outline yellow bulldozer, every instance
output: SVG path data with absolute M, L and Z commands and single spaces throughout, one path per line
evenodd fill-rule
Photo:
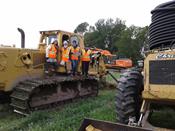
M 155 104 L 158 109 L 160 105 L 164 107 L 170 107 L 174 109 L 175 101 L 175 45 L 175 1 L 171 1 L 158 5 L 152 12 L 152 22 L 149 27 L 149 50 L 145 52 L 144 66 L 142 70 L 134 68 L 130 69 L 123 73 L 118 81 L 117 93 L 116 98 L 116 105 L 117 123 L 106 122 L 89 119 L 85 119 L 79 131 L 140 131 L 152 131 L 167 131 L 172 129 L 166 129 L 161 127 L 155 127 L 148 122 L 148 117 L 151 115 L 150 112 L 155 109 Z M 173 120 L 171 124 L 175 124 Z
M 102 58 L 99 53 L 96 55 L 98 62 L 95 62 L 94 65 L 91 65 L 89 71 L 89 77 L 81 77 L 81 75 L 76 77 L 72 77 L 66 73 L 65 67 L 60 65 L 58 67 L 56 70 L 56 74 L 52 75 L 49 74 L 49 78 L 44 72 L 44 67 L 46 60 L 45 55 L 45 49 L 53 40 L 57 40 L 60 48 L 61 48 L 64 40 L 68 41 L 70 46 L 71 41 L 74 40 L 79 44 L 80 48 L 84 48 L 83 37 L 77 34 L 59 30 L 40 31 L 40 37 L 38 49 L 25 49 L 25 34 L 22 29 L 18 28 L 18 30 L 21 34 L 21 48 L 18 48 L 6 46 L 1 46 L 0 49 L 0 102 L 4 102 L 10 99 L 11 103 L 9 104 L 13 107 L 14 111 L 20 114 L 27 115 L 32 111 L 45 108 L 62 103 L 68 101 L 79 98 L 90 96 L 96 96 L 98 93 L 98 81 L 101 76 L 105 74 L 105 66 Z M 61 53 L 62 52 L 58 51 L 58 58 L 57 56 L 58 64 L 61 60 Z M 80 73 L 81 63 L 79 62 L 78 70 Z

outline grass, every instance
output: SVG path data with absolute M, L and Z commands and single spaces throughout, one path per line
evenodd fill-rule
M 108 74 L 106 77 L 106 81 L 112 84 L 116 84 L 116 81 Z M 120 73 L 116 72 L 112 72 L 110 73 L 114 75 L 113 76 L 117 79 L 120 77 Z
M 103 77 L 101 81 L 102 85 L 101 87 L 107 89 L 115 89 L 118 83 L 108 74 L 109 75 L 105 75 L 107 76 Z M 111 73 L 117 80 L 120 76 L 120 73 L 118 72 L 111 72 Z
M 115 91 L 113 90 L 102 90 L 104 91 L 100 91 L 99 96 L 97 97 L 80 100 L 67 104 L 56 109 L 52 109 L 48 110 L 35 112 L 31 114 L 32 115 L 26 117 L 22 117 L 9 111 L 5 116 L 1 117 L 0 118 L 0 130 L 5 131 L 35 131 L 77 131 L 81 124 L 82 120 L 86 117 L 102 120 L 113 121 L 115 121 L 115 107 L 114 103 L 115 95 Z

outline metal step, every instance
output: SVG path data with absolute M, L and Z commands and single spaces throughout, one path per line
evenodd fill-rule
M 19 90 L 27 92 L 31 92 L 32 89 L 36 87 L 32 86 L 28 87 L 30 86 L 23 87 L 25 86 L 19 86 L 14 89 Z
M 23 109 L 21 110 L 26 110 L 28 108 L 21 106 L 16 105 L 12 103 L 9 105 L 12 106 L 16 108 Z
M 24 101 L 28 99 L 28 96 L 23 97 L 19 97 L 13 94 L 9 96 L 13 97 L 12 98 L 18 99 Z

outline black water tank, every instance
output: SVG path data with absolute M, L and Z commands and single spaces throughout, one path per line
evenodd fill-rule
M 175 1 L 172 1 L 168 2 L 161 4 L 155 8 L 155 9 L 151 11 L 152 15 L 152 23 L 150 24 L 149 31 L 149 45 L 150 49 L 160 48 L 161 47 L 165 48 L 166 47 L 171 47 L 174 43 L 175 45 Z

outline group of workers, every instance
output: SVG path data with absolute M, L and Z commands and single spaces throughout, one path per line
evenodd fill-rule
M 52 70 L 55 71 L 57 69 L 58 65 L 64 66 L 67 73 L 67 68 L 68 62 L 71 62 L 71 75 L 75 76 L 78 73 L 77 70 L 80 60 L 82 63 L 82 75 L 87 76 L 88 74 L 89 66 L 91 58 L 91 53 L 92 53 L 90 49 L 86 47 L 86 48 L 81 49 L 79 46 L 78 42 L 75 40 L 72 41 L 71 45 L 70 47 L 68 41 L 64 40 L 62 46 L 63 47 L 59 47 L 58 45 L 58 41 L 56 40 L 49 44 L 48 47 L 46 49 L 46 60 L 45 73 L 48 73 L 49 65 L 51 65 L 53 66 Z M 57 60 L 59 52 L 60 50 L 61 54 L 61 60 L 59 63 Z

